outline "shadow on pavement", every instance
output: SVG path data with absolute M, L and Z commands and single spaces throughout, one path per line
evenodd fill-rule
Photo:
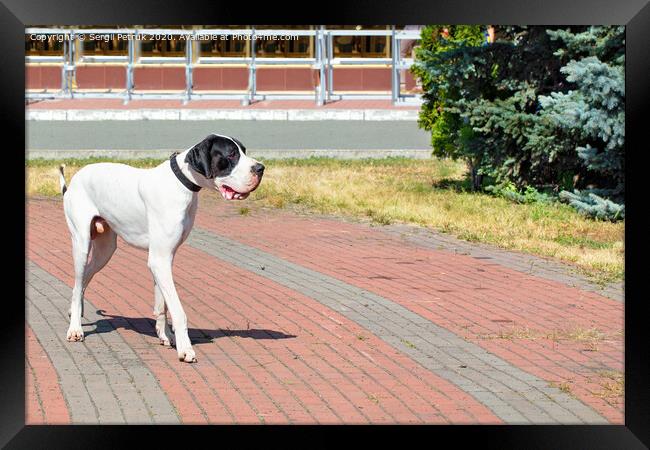
M 104 309 L 95 311 L 99 316 L 106 317 L 106 319 L 100 319 L 94 322 L 87 322 L 82 324 L 85 326 L 94 326 L 95 328 L 84 333 L 86 337 L 96 334 L 109 333 L 120 328 L 135 331 L 141 334 L 156 338 L 155 325 L 155 321 L 150 318 L 137 317 L 137 318 L 106 314 Z M 257 339 L 279 339 L 296 338 L 297 336 L 278 331 L 263 329 L 229 330 L 231 329 L 216 329 L 212 330 L 206 329 L 188 328 L 188 333 L 193 345 L 198 344 L 211 343 L 215 339 L 225 337 L 237 337 Z

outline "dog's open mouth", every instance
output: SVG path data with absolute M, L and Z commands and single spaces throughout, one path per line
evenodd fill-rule
M 242 200 L 248 197 L 250 193 L 241 193 L 236 191 L 229 186 L 225 185 L 220 185 L 219 190 L 223 197 L 227 200 Z

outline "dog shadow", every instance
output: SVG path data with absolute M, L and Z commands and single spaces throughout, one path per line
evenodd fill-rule
M 94 326 L 95 328 L 84 333 L 86 337 L 95 334 L 110 333 L 120 328 L 127 330 L 134 331 L 140 334 L 156 338 L 155 323 L 154 319 L 143 317 L 127 317 L 123 316 L 106 314 L 105 310 L 97 310 L 96 313 L 105 318 L 90 322 L 84 323 L 85 326 Z M 236 337 L 256 339 L 283 339 L 296 338 L 297 336 L 277 331 L 265 329 L 247 329 L 243 330 L 219 329 L 206 329 L 188 328 L 188 334 L 193 345 L 211 343 L 216 339 L 227 337 Z

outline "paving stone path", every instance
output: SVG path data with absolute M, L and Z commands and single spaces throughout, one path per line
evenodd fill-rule
M 198 364 L 178 363 L 175 350 L 158 345 L 153 318 L 153 281 L 146 265 L 146 253 L 122 243 L 110 263 L 94 279 L 86 291 L 83 343 L 68 343 L 65 338 L 73 277 L 70 243 L 60 200 L 35 198 L 27 200 L 26 323 L 27 423 L 35 423 L 486 423 L 623 423 L 623 398 L 620 387 L 623 370 L 623 295 L 620 286 L 601 290 L 557 264 L 535 259 L 536 273 L 524 256 L 450 240 L 434 233 L 394 227 L 384 228 L 257 207 L 249 202 L 250 212 L 242 215 L 238 204 L 225 202 L 202 192 L 195 229 L 177 254 L 174 265 L 175 282 L 185 309 Z

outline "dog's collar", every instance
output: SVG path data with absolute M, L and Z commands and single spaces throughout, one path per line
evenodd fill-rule
M 177 178 L 185 187 L 191 191 L 196 192 L 201 191 L 201 186 L 199 186 L 194 183 L 185 176 L 180 169 L 176 160 L 176 156 L 180 153 L 176 152 L 171 155 L 170 160 L 170 165 L 172 170 L 174 174 Z

